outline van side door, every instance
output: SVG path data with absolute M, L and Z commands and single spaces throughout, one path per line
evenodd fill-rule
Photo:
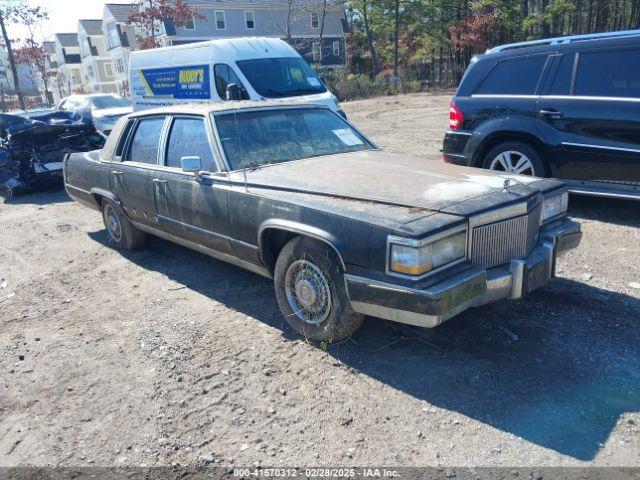
M 550 160 L 554 176 L 585 181 L 607 181 L 640 183 L 640 46 L 602 49 L 592 49 L 564 55 L 556 60 L 557 64 L 553 82 L 549 84 L 537 107 L 536 125 L 546 141 L 555 146 L 555 153 Z
M 167 136 L 162 147 L 161 166 L 156 175 L 153 195 L 156 203 L 158 224 L 165 232 L 225 254 L 231 250 L 228 234 L 229 228 L 227 213 L 227 175 L 219 171 L 214 152 L 212 139 L 205 117 L 194 115 L 176 115 L 171 118 Z M 199 157 L 203 171 L 197 174 L 183 171 L 181 161 L 183 157 Z

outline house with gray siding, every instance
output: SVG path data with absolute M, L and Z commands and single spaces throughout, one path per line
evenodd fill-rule
M 343 4 L 330 3 L 331 7 L 325 11 L 323 3 L 312 0 L 298 0 L 293 2 L 284 0 L 187 0 L 204 19 L 195 19 L 186 26 L 177 27 L 169 22 L 162 25 L 158 40 L 165 46 L 182 44 L 221 38 L 256 36 L 281 38 L 291 44 L 309 63 L 325 67 L 343 66 L 346 60 L 345 43 L 345 13 Z
M 129 17 L 136 11 L 136 7 L 130 4 L 106 4 L 103 11 L 102 30 L 106 43 L 107 53 L 112 60 L 115 68 L 115 73 L 118 91 L 122 95 L 129 96 L 129 55 L 131 51 L 137 49 L 137 39 L 135 30 L 133 26 L 128 24 Z
M 104 39 L 101 19 L 92 20 L 79 20 L 78 25 L 78 31 L 77 35 L 81 59 L 84 68 L 83 83 L 83 88 L 86 93 L 117 93 L 118 89 L 115 72 L 115 67 L 112 58 L 108 55 Z
M 77 33 L 59 33 L 55 35 L 55 47 L 58 69 L 58 75 L 57 82 L 63 95 L 69 95 L 73 93 L 81 93 L 83 86 L 83 67 L 81 59 Z

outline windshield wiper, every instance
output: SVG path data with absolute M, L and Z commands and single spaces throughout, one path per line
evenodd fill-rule
M 289 95 L 301 95 L 306 94 L 321 93 L 324 91 L 321 89 L 311 88 L 307 88 L 305 89 L 299 89 L 291 90 L 286 93 Z

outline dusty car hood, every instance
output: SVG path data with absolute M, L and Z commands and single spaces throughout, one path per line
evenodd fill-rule
M 398 155 L 380 151 L 367 151 L 319 157 L 269 166 L 246 172 L 247 187 L 273 188 L 413 207 L 448 213 L 460 213 L 454 206 L 464 203 L 482 204 L 482 199 L 490 196 L 492 204 L 513 202 L 531 195 L 539 191 L 531 185 L 539 180 L 533 177 L 506 175 L 479 169 L 455 166 L 438 161 Z M 233 172 L 232 179 L 241 182 L 245 181 L 244 172 Z M 508 177 L 512 186 L 507 192 L 504 187 Z

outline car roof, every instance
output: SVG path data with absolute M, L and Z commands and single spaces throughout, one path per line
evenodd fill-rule
M 302 101 L 293 101 L 289 99 L 285 100 L 245 101 L 205 102 L 197 102 L 173 105 L 139 111 L 128 115 L 131 117 L 136 117 L 163 114 L 189 114 L 206 115 L 212 113 L 240 110 L 253 109 L 267 109 L 297 107 L 328 109 L 330 108 L 324 105 L 314 104 Z

